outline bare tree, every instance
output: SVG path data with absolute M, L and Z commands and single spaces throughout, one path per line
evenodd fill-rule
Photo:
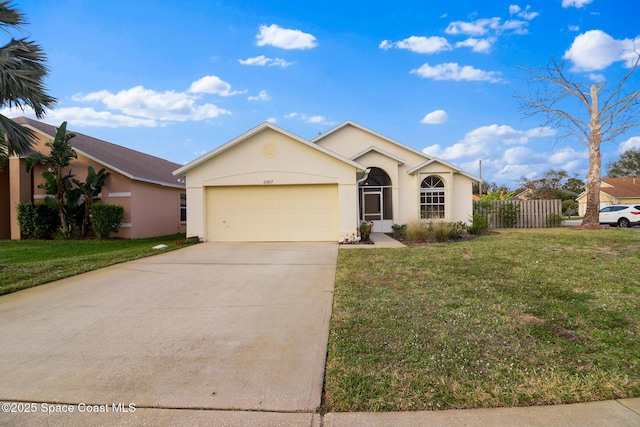
M 527 117 L 541 114 L 546 117 L 546 126 L 561 128 L 566 131 L 560 138 L 574 136 L 588 148 L 589 156 L 589 165 L 586 178 L 587 206 L 582 226 L 599 226 L 599 208 L 600 200 L 599 193 L 601 177 L 601 143 L 613 141 L 634 126 L 638 126 L 640 89 L 628 90 L 629 80 L 640 64 L 640 53 L 636 51 L 635 59 L 631 60 L 630 69 L 611 90 L 605 90 L 607 82 L 584 84 L 576 81 L 565 73 L 566 62 L 558 62 L 552 58 L 548 66 L 540 71 L 521 66 L 517 66 L 531 74 L 530 82 L 532 86 L 529 96 L 517 94 Z M 586 108 L 574 110 L 571 100 Z

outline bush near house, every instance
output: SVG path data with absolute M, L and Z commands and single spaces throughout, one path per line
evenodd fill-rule
M 91 206 L 91 215 L 92 227 L 97 236 L 101 239 L 107 239 L 111 233 L 117 233 L 124 217 L 124 207 L 117 205 L 101 204 Z
M 17 205 L 18 216 L 18 220 L 22 237 L 28 239 L 32 238 L 39 239 L 51 239 L 54 234 L 59 228 L 59 220 L 57 210 L 44 203 L 22 202 Z

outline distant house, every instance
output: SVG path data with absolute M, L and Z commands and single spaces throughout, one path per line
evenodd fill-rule
M 85 135 L 73 131 L 76 136 L 69 141 L 79 157 L 72 161 L 70 168 L 77 179 L 84 181 L 89 164 L 97 171 L 103 168 L 111 174 L 102 190 L 100 202 L 107 204 L 114 204 L 124 206 L 125 216 L 119 232 L 112 236 L 123 238 L 142 238 L 173 234 L 186 231 L 186 196 L 184 183 L 174 177 L 172 172 L 181 165 Z M 40 173 L 47 167 L 39 164 L 29 174 L 26 170 L 26 158 L 11 157 L 0 172 L 0 239 L 21 239 L 16 207 L 20 201 L 37 201 L 45 199 L 45 192 L 37 186 L 44 181 Z M 14 121 L 36 132 L 38 141 L 33 149 L 47 155 L 50 149 L 43 144 L 55 138 L 56 127 L 21 116 Z
M 617 204 L 631 204 L 640 203 L 640 177 L 631 177 L 627 178 L 602 178 L 600 188 L 600 208 Z M 579 204 L 579 216 L 585 215 L 586 210 L 587 196 L 586 192 L 582 192 L 576 199 Z
M 354 234 L 361 221 L 372 221 L 374 233 L 392 231 L 392 224 L 401 224 L 420 219 L 438 219 L 451 222 L 468 222 L 472 215 L 472 183 L 479 180 L 455 166 L 411 148 L 357 124 L 347 121 L 312 140 L 306 140 L 268 122 L 263 123 L 175 171 L 175 175 L 186 178 L 189 209 L 187 216 L 187 234 L 211 241 L 338 241 Z

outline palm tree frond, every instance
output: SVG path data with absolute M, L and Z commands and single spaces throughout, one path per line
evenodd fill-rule
M 27 155 L 31 150 L 36 138 L 34 132 L 29 129 L 24 127 L 10 119 L 0 114 L 0 130 L 5 133 L 6 139 L 0 140 L 0 144 L 5 146 L 8 155 Z

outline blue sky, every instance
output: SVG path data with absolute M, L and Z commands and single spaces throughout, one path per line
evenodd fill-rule
M 527 74 L 516 65 L 537 69 L 546 66 L 551 57 L 567 59 L 567 68 L 575 79 L 587 83 L 618 79 L 628 71 L 626 60 L 636 44 L 640 49 L 639 4 L 636 0 L 601 0 L 477 1 L 471 0 L 386 2 L 374 1 L 270 1 L 255 5 L 246 1 L 137 1 L 31 0 L 14 2 L 30 21 L 23 32 L 11 35 L 37 40 L 47 53 L 51 72 L 46 84 L 57 105 L 43 120 L 56 126 L 67 120 L 69 129 L 184 164 L 267 120 L 308 140 L 348 119 L 407 145 L 454 164 L 477 177 L 480 158 L 484 180 L 514 187 L 521 177 L 535 178 L 552 168 L 562 168 L 584 180 L 588 163 L 587 148 L 574 138 L 556 139 L 559 131 L 543 127 L 543 118 L 524 118 L 515 94 L 528 94 Z M 622 149 L 640 146 L 640 128 L 603 147 L 603 166 L 617 159 Z M 635 75 L 630 87 L 640 85 L 640 76 Z M 23 114 L 4 110 L 11 117 Z

